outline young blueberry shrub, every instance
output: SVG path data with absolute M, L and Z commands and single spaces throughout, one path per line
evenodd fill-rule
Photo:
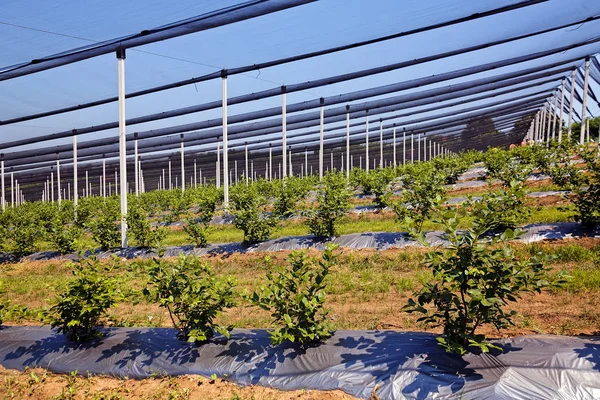
M 598 156 L 597 149 L 590 150 L 586 149 L 581 149 L 578 154 L 584 162 L 588 171 L 579 178 L 581 183 L 585 186 L 574 186 L 574 192 L 575 196 L 574 201 L 576 212 L 575 218 L 588 228 L 595 228 L 600 226 L 600 157 Z
M 213 337 L 217 331 L 229 339 L 229 333 L 232 327 L 218 325 L 215 320 L 220 315 L 222 311 L 235 305 L 234 284 L 230 278 L 217 277 L 207 263 L 194 256 L 182 256 L 175 263 L 156 258 L 147 268 L 148 284 L 144 291 L 145 296 L 162 307 L 167 309 L 172 323 L 177 330 L 178 339 L 198 344 L 206 341 Z
M 457 211 L 450 210 L 444 213 L 437 222 L 443 225 L 449 246 L 445 248 L 437 248 L 427 253 L 425 263 L 433 271 L 433 279 L 425 284 L 421 290 L 415 293 L 416 299 L 410 299 L 404 310 L 410 313 L 416 312 L 423 315 L 417 320 L 430 326 L 443 328 L 443 335 L 437 339 L 439 345 L 448 352 L 463 354 L 477 348 L 484 353 L 500 347 L 488 341 L 486 335 L 478 333 L 478 328 L 484 325 L 491 325 L 499 331 L 513 324 L 513 318 L 517 312 L 505 310 L 508 304 L 517 302 L 522 293 L 535 292 L 540 293 L 543 288 L 549 286 L 549 276 L 543 266 L 543 257 L 541 253 L 524 260 L 519 260 L 513 253 L 511 247 L 502 243 L 520 234 L 509 229 L 500 235 L 490 237 L 485 235 L 490 230 L 489 218 L 471 220 L 469 228 L 458 230 L 459 219 Z M 473 203 L 473 207 L 486 208 L 485 203 Z
M 86 226 L 90 231 L 93 239 L 102 249 L 106 250 L 119 247 L 120 245 L 121 234 L 117 222 L 120 218 L 118 199 L 114 198 L 107 198 L 97 204 L 97 208 L 94 213 L 94 217 L 87 219 Z
M 64 207 L 64 203 L 62 208 L 56 207 L 52 215 L 48 218 L 44 236 L 46 240 L 52 244 L 62 254 L 73 252 L 76 247 L 76 240 L 81 236 L 81 230 L 76 224 L 74 219 L 75 217 L 74 211 L 72 207 Z
M 337 225 L 339 221 L 345 214 L 349 206 L 350 193 L 345 175 L 341 173 L 333 171 L 326 174 L 323 179 L 322 186 L 318 189 L 316 198 L 317 206 L 310 211 L 307 222 L 310 233 L 318 237 L 333 237 L 338 236 Z
M 505 187 L 509 187 L 513 181 L 524 182 L 533 170 L 533 165 L 529 162 L 528 157 L 519 155 L 525 151 L 519 148 L 509 151 L 496 148 L 490 148 L 484 155 L 484 164 L 487 170 L 487 174 L 488 178 L 496 179 L 500 181 Z
M 234 226 L 244 231 L 244 243 L 249 244 L 268 240 L 274 227 L 277 225 L 278 219 L 267 211 L 268 199 L 258 188 L 258 184 L 253 183 L 247 186 L 242 184 L 232 187 L 230 199 L 232 208 L 231 212 L 234 218 Z
M 276 181 L 275 186 L 275 202 L 273 205 L 273 214 L 280 218 L 286 218 L 293 215 L 299 202 L 307 196 L 312 187 L 312 183 L 310 179 L 302 178 L 292 176 L 282 180 Z
M 287 342 L 297 343 L 303 345 L 320 342 L 330 337 L 333 331 L 324 307 L 325 297 L 326 279 L 332 266 L 336 263 L 337 257 L 334 253 L 336 247 L 330 244 L 326 248 L 319 261 L 310 257 L 303 251 L 292 252 L 287 259 L 288 265 L 276 266 L 269 265 L 269 271 L 267 275 L 268 284 L 252 294 L 252 303 L 265 310 L 270 311 L 274 323 L 277 327 L 270 334 L 272 344 L 277 345 Z M 269 258 L 266 262 L 271 263 Z
M 510 187 L 494 192 L 487 193 L 478 200 L 470 199 L 462 209 L 464 218 L 470 217 L 477 219 L 487 226 L 490 231 L 503 231 L 507 229 L 514 229 L 525 222 L 531 211 L 526 205 L 526 198 L 523 186 L 519 181 L 512 181 Z
M 167 232 L 165 227 L 153 226 L 150 222 L 148 214 L 133 197 L 128 206 L 128 213 L 126 218 L 128 227 L 128 231 L 139 247 L 146 248 L 159 248 L 163 240 L 165 239 Z
M 210 222 L 214 215 L 217 203 L 221 198 L 221 192 L 213 186 L 211 186 L 198 189 L 195 198 L 196 213 L 190 212 L 186 218 L 186 225 L 183 226 L 183 230 L 185 231 L 196 246 L 201 247 L 205 247 L 208 243 L 208 235 L 212 229 L 210 225 Z
M 410 228 L 414 233 L 419 234 L 422 230 L 424 223 L 439 211 L 441 205 L 445 199 L 445 191 L 443 184 L 445 178 L 440 172 L 435 169 L 431 163 L 409 164 L 404 169 L 401 179 L 403 189 L 399 200 L 389 202 L 399 221 L 405 226 Z
M 114 266 L 110 264 L 102 264 L 94 258 L 89 258 L 73 264 L 73 271 L 74 279 L 67 283 L 65 291 L 58 295 L 53 305 L 49 311 L 47 317 L 51 324 L 52 328 L 56 328 L 59 333 L 64 333 L 71 341 L 82 342 L 103 336 L 98 329 L 102 319 L 107 315 L 107 311 L 123 298 L 118 280 L 113 273 Z

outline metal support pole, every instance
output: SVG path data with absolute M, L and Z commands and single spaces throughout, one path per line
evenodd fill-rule
M 197 189 L 197 168 L 196 159 L 194 159 L 194 189 Z
M 365 141 L 365 160 L 366 170 L 368 173 L 369 169 L 369 125 L 368 114 L 368 110 L 366 110 L 365 118 L 365 126 L 366 126 L 365 130 L 366 134 Z
M 581 126 L 580 135 L 580 144 L 584 144 L 586 137 L 585 133 L 587 116 L 587 101 L 589 81 L 590 58 L 586 56 L 585 63 L 584 84 L 582 100 Z
M 5 211 L 6 204 L 5 197 L 5 173 L 4 168 L 5 170 L 4 154 L 1 155 L 2 159 L 0 162 L 1 186 L 1 193 L 2 211 Z
M 88 172 L 86 169 L 85 174 L 85 193 L 86 198 L 89 197 L 90 193 L 89 192 L 89 185 Z
M 60 162 L 58 158 L 57 159 L 56 163 L 57 165 L 57 178 L 58 198 L 58 204 L 59 208 L 61 207 L 62 195 L 61 188 L 60 169 Z
M 181 190 L 183 194 L 185 191 L 185 157 L 184 140 L 184 136 L 182 133 L 180 137 L 181 139 L 180 149 L 181 165 L 181 183 L 182 181 Z
M 558 99 L 558 92 L 557 92 L 554 97 L 554 101 L 553 118 L 552 130 L 551 134 L 551 138 L 553 141 L 556 140 L 556 129 L 557 119 Z
M 104 155 L 103 154 L 102 167 L 102 175 L 100 183 L 101 185 L 102 197 L 105 198 L 106 198 L 106 165 L 104 157 Z
M 403 129 L 403 165 L 407 164 L 406 163 L 406 131 L 404 127 Z
M 269 161 L 268 165 L 269 171 L 268 173 L 269 177 L 269 181 L 272 181 L 272 143 L 269 143 Z
M 396 128 L 394 128 L 393 131 L 393 165 L 395 168 L 397 164 L 396 157 Z
M 320 98 L 320 131 L 319 154 L 319 180 L 322 181 L 323 177 L 323 157 L 324 147 L 323 143 L 324 139 L 324 99 Z
M 77 136 L 73 134 L 73 196 L 74 208 L 75 213 L 78 205 L 78 199 L 79 195 L 78 190 L 78 165 L 77 142 Z
M 569 116 L 568 121 L 567 134 L 568 140 L 570 140 L 572 132 L 573 114 L 574 96 L 575 92 L 575 88 L 576 70 L 573 70 L 571 74 L 571 80 L 570 89 L 571 87 L 569 106 Z
M 565 79 L 563 79 L 562 82 L 561 92 L 560 113 L 559 122 L 558 141 L 562 143 L 562 131 L 564 118 L 564 111 L 565 91 Z
M 11 202 L 13 208 L 14 206 L 14 176 L 12 170 L 11 172 Z M 54 173 L 55 172 L 51 171 L 51 203 L 54 203 Z
M 305 146 L 304 157 L 305 158 L 304 165 L 304 175 L 307 176 L 308 176 L 308 152 L 306 147 Z
M 418 153 L 417 161 L 420 162 L 421 160 L 421 138 L 419 133 L 417 136 L 417 155 Z
M 121 244 L 124 249 L 128 244 L 126 214 L 127 216 L 127 192 L 126 137 L 125 101 L 125 74 L 124 70 L 125 62 L 125 49 L 117 49 L 118 71 L 118 96 L 119 118 L 119 144 L 120 166 L 120 184 L 121 190 L 120 194 L 121 210 Z
M 289 151 L 289 172 L 288 176 L 293 177 L 293 173 L 292 158 L 292 150 L 290 145 L 288 149 Z
M 229 170 L 228 163 L 228 139 L 227 94 L 227 71 L 223 69 L 221 73 L 222 81 L 222 120 L 223 142 L 223 180 L 224 194 L 223 207 L 227 210 L 229 206 L 229 183 L 228 174 Z M 183 181 L 183 175 L 182 177 L 182 183 Z
M 135 195 L 138 196 L 140 191 L 139 173 L 138 158 L 138 134 L 136 131 L 134 134 L 134 179 L 135 191 Z
M 282 154 L 283 174 L 280 173 L 280 178 L 284 178 L 287 176 L 286 159 L 287 141 L 286 143 L 287 137 L 287 117 L 286 94 L 286 88 L 284 84 L 281 88 L 282 96 Z
M 411 133 L 411 164 L 414 163 L 414 134 Z
M 171 160 L 169 157 L 168 163 L 168 167 L 169 185 L 169 190 L 171 190 L 173 189 L 172 182 L 172 169 Z
M 248 146 L 246 141 L 245 146 L 245 168 L 244 172 L 246 183 L 246 185 L 248 185 L 249 177 L 249 172 L 248 153 Z
M 383 123 L 381 118 L 380 121 L 380 144 L 380 168 L 382 169 L 384 168 L 384 164 L 383 145 Z
M 347 180 L 349 180 L 350 168 L 350 111 L 350 106 L 346 104 L 346 176 Z

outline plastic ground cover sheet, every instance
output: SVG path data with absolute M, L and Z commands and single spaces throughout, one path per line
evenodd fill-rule
M 261 385 L 286 390 L 308 389 L 323 390 L 340 389 L 359 398 L 369 398 L 376 388 L 379 399 L 595 399 L 600 398 L 600 337 L 525 336 L 497 341 L 504 350 L 488 354 L 470 354 L 463 357 L 447 354 L 436 346 L 435 335 L 426 333 L 386 331 L 338 331 L 322 345 L 303 348 L 293 344 L 270 347 L 268 332 L 264 330 L 234 330 L 228 342 L 220 336 L 200 346 L 176 340 L 173 328 L 107 328 L 105 338 L 88 344 L 71 343 L 47 327 L 6 327 L 0 331 L 0 362 L 4 367 L 22 370 L 26 367 L 43 367 L 59 373 L 68 373 L 75 370 L 82 374 L 102 374 L 135 378 L 149 377 L 158 373 L 172 375 L 191 374 L 224 376 L 241 385 Z
M 404 232 L 368 232 L 343 235 L 332 239 L 319 238 L 312 235 L 284 237 L 270 240 L 250 246 L 246 246 L 239 242 L 218 244 L 211 244 L 204 248 L 191 246 L 167 247 L 164 253 L 165 257 L 173 257 L 183 254 L 187 255 L 222 254 L 268 252 L 287 250 L 295 250 L 311 248 L 322 250 L 327 243 L 334 243 L 346 248 L 383 250 L 421 245 Z M 526 231 L 516 240 L 525 243 L 530 243 L 548 240 L 560 240 L 585 237 L 592 238 L 600 238 L 600 229 L 590 230 L 575 222 L 564 222 L 549 224 L 531 224 L 522 228 Z M 131 247 L 113 251 L 88 251 L 82 256 L 87 257 L 94 255 L 100 259 L 115 256 L 131 259 L 136 258 L 149 258 L 157 256 L 157 252 L 151 249 Z M 53 251 L 35 253 L 24 258 L 29 261 L 34 261 L 60 258 L 67 259 L 76 259 L 80 256 L 74 253 L 61 256 L 58 252 Z M 447 244 L 443 230 L 424 233 L 428 242 L 434 246 L 443 246 Z M 0 254 L 0 261 L 15 260 L 9 254 Z

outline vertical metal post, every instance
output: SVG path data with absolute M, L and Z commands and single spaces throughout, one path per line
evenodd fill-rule
M 564 116 L 564 111 L 565 91 L 565 79 L 562 80 L 561 94 L 560 111 L 559 124 L 558 141 L 562 143 L 562 131 Z
M 86 198 L 89 197 L 90 193 L 89 192 L 89 185 L 88 172 L 86 169 L 85 174 L 85 193 Z
M 100 183 L 102 196 L 104 198 L 106 198 L 106 167 L 104 155 L 103 154 L 102 167 L 102 175 Z
M 333 171 L 334 169 L 334 158 L 333 149 L 330 154 L 330 171 L 334 172 Z
M 421 160 L 421 134 L 418 134 L 417 137 L 417 155 L 418 153 L 417 161 L 420 162 Z
M 181 141 L 180 146 L 181 169 L 181 180 L 182 184 L 181 185 L 181 190 L 183 194 L 185 191 L 185 159 L 184 140 L 184 136 L 182 133 L 180 136 Z
M 304 157 L 305 158 L 304 165 L 304 175 L 307 176 L 308 176 L 308 152 L 306 147 L 305 146 Z
M 584 84 L 582 100 L 581 126 L 580 135 L 580 144 L 584 144 L 586 137 L 585 133 L 587 116 L 587 101 L 589 80 L 590 58 L 586 56 L 585 63 Z
M 366 110 L 365 117 L 366 117 L 365 122 L 365 130 L 366 134 L 365 141 L 365 160 L 366 170 L 368 173 L 369 169 L 369 127 L 368 110 Z
M 393 165 L 395 168 L 397 164 L 396 151 L 396 128 L 394 128 L 393 131 Z
M 380 168 L 383 169 L 384 167 L 383 145 L 383 126 L 382 119 L 380 119 L 380 163 Z
M 569 110 L 569 116 L 568 121 L 567 134 L 568 140 L 570 140 L 572 131 L 573 114 L 574 96 L 575 92 L 575 88 L 576 70 L 574 69 L 571 74 L 571 82 L 570 86 L 571 92 L 570 91 Z
M 324 147 L 323 143 L 324 137 L 324 98 L 320 97 L 320 126 L 319 159 L 319 180 L 322 181 L 323 177 L 323 157 Z
M 556 129 L 557 119 L 558 99 L 558 92 L 557 92 L 554 97 L 553 119 L 551 138 L 553 141 L 556 140 Z
M 407 164 L 406 163 L 406 131 L 404 127 L 403 130 L 403 137 L 402 141 L 403 145 L 403 165 Z
M 415 134 L 411 133 L 411 164 L 414 163 L 414 135 Z
M 57 168 L 57 178 L 58 198 L 58 204 L 59 208 L 61 207 L 61 203 L 62 197 L 61 189 L 60 170 L 60 162 L 57 154 L 57 162 L 56 160 Z
M 11 204 L 13 208 L 15 206 L 14 201 L 15 203 L 14 183 L 14 175 L 12 171 L 11 172 Z M 51 168 L 51 203 L 54 203 L 54 173 Z
M 234 160 L 234 168 L 235 182 L 237 185 L 238 181 L 238 165 L 237 160 L 238 159 Z M 233 181 L 232 182 L 233 184 Z
M 286 94 L 286 87 L 284 84 L 281 88 L 282 96 L 282 156 L 282 161 L 280 165 L 283 164 L 283 169 L 282 174 L 280 173 L 280 179 L 284 179 L 287 175 L 286 159 L 287 159 L 286 155 L 287 145 L 286 139 L 287 133 L 287 117 Z M 323 108 L 322 104 L 323 100 L 321 97 L 321 120 L 322 122 Z M 322 127 L 321 129 L 321 138 L 322 136 Z
M 288 176 L 293 177 L 293 173 L 292 158 L 292 150 L 290 145 L 288 149 L 289 151 L 289 172 Z
M 125 49 L 117 49 L 118 71 L 118 97 L 119 119 L 119 145 L 120 167 L 120 185 L 121 189 L 120 193 L 121 211 L 121 244 L 123 248 L 127 247 L 128 242 L 126 217 L 127 213 L 127 182 L 126 147 L 126 130 L 125 107 L 125 74 L 124 70 L 125 64 Z
M 246 141 L 245 144 L 245 168 L 244 172 L 246 183 L 246 185 L 248 185 L 249 177 L 249 172 L 248 153 L 248 146 Z
M 5 211 L 6 204 L 5 197 L 5 173 L 4 168 L 5 170 L 4 154 L 1 154 L 0 168 L 1 182 L 1 193 L 2 211 Z
M 172 182 L 172 171 L 171 164 L 171 160 L 169 157 L 168 163 L 168 167 L 169 185 L 169 190 L 171 190 L 173 189 Z
M 350 105 L 346 105 L 346 176 L 347 180 L 349 180 L 350 168 L 350 114 L 349 109 L 350 111 Z
M 552 99 L 550 99 L 547 104 L 547 115 L 546 136 L 546 143 L 549 143 L 551 135 L 551 131 L 552 111 Z
M 269 143 L 269 160 L 268 167 L 269 171 L 268 173 L 269 177 L 269 181 L 272 181 L 272 143 Z
M 197 189 L 197 168 L 196 159 L 194 159 L 194 164 L 193 162 L 194 168 L 194 189 Z
M 140 192 L 139 172 L 138 159 L 138 134 L 136 131 L 134 134 L 134 179 L 135 191 L 135 195 L 138 196 Z
M 229 206 L 229 182 L 228 175 L 229 171 L 228 162 L 228 139 L 227 94 L 227 71 L 223 69 L 221 73 L 222 81 L 222 120 L 223 142 L 223 180 L 224 194 L 223 207 L 227 210 Z M 182 177 L 182 181 L 183 183 L 183 175 Z M 182 183 L 182 188 L 184 186 Z
M 77 142 L 77 136 L 73 134 L 73 194 L 74 208 L 75 213 L 78 205 L 78 196 L 79 198 L 78 189 L 78 165 Z

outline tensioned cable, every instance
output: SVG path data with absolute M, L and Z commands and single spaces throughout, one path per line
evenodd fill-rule
M 290 57 L 239 67 L 227 69 L 227 75 L 234 75 L 267 68 L 283 64 L 324 55 L 411 35 L 435 29 L 485 17 L 505 12 L 543 2 L 549 0 L 540 0 L 538 1 L 526 1 L 510 6 L 502 7 L 485 12 L 474 14 L 469 17 L 465 17 L 408 31 L 380 37 L 369 40 Z M 407 66 L 466 53 L 534 36 L 596 20 L 599 16 L 595 16 L 586 19 L 556 27 L 497 41 L 422 58 L 414 64 L 407 64 Z M 31 115 L 0 121 L 0 126 L 64 113 L 110 103 L 119 100 L 116 96 L 100 100 Z M 217 72 L 198 77 L 192 78 L 127 94 L 125 98 L 131 98 L 218 78 L 222 76 L 222 72 Z M 0 72 L 0 81 L 2 75 Z

